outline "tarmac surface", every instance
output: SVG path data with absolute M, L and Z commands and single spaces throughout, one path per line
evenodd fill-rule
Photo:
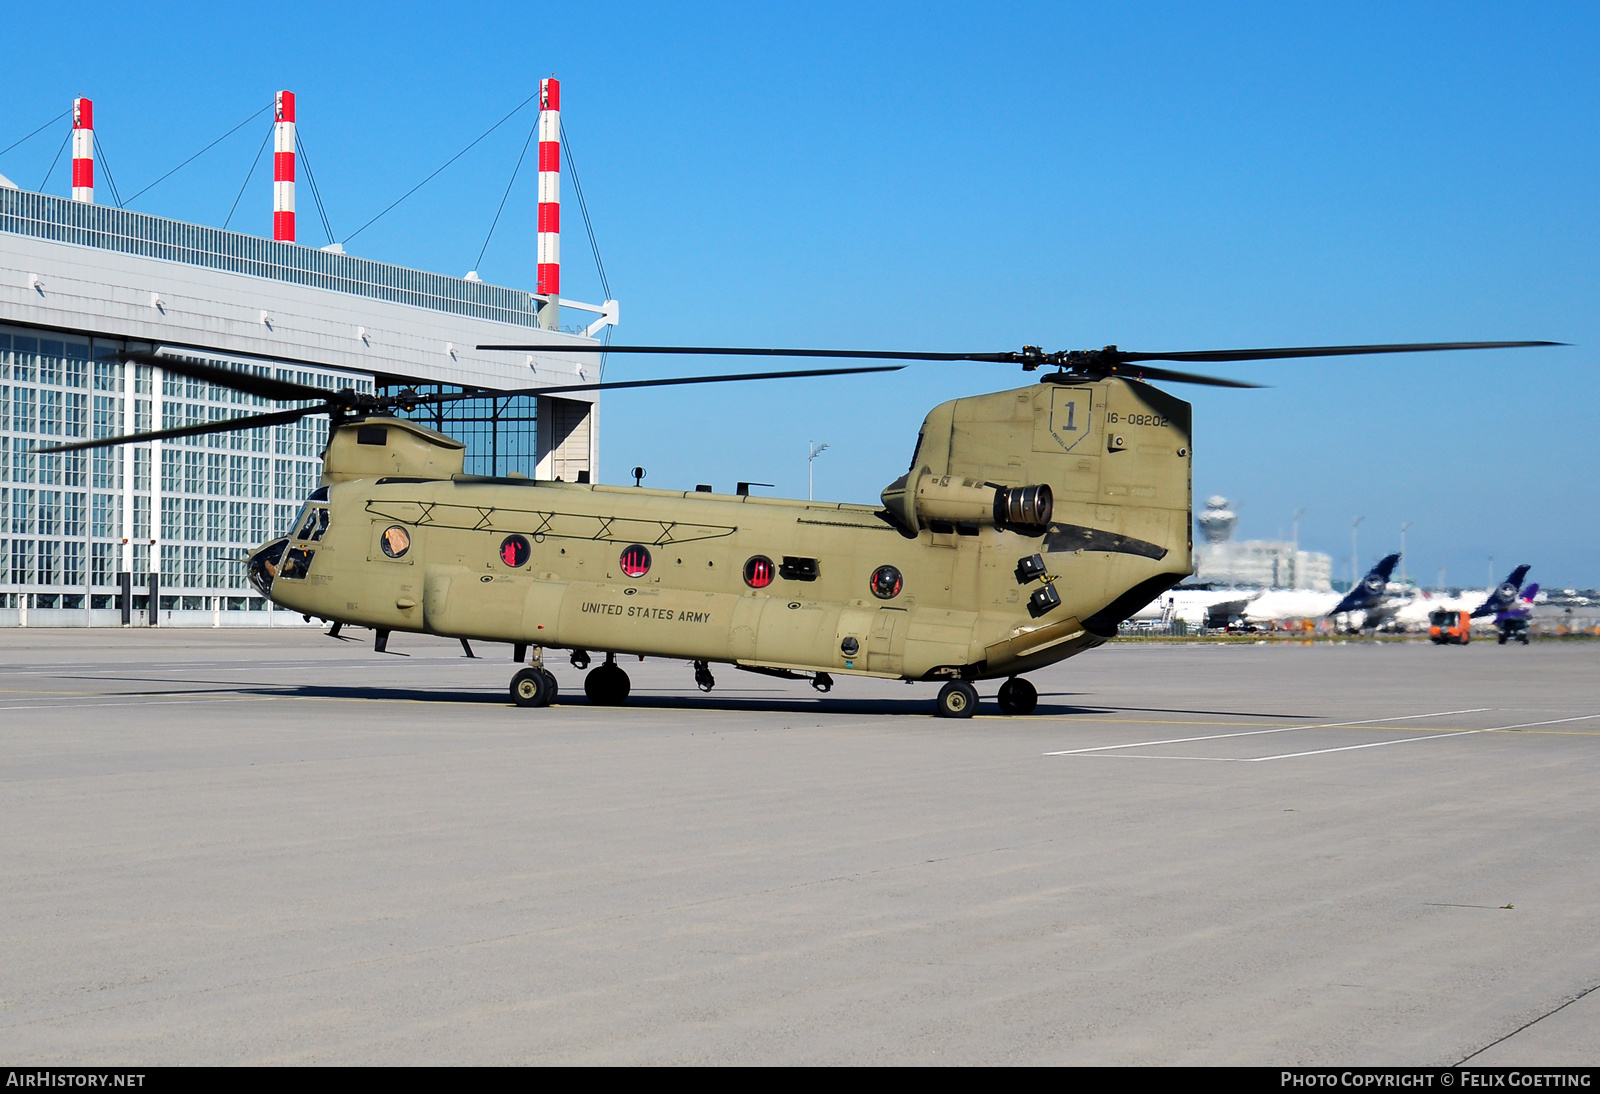
M 1600 964 L 1599 641 L 1436 649 L 1426 644 L 1113 644 L 1033 676 L 1043 696 L 1034 717 L 1000 717 L 988 683 L 977 719 L 931 718 L 933 687 L 843 679 L 831 694 L 718 666 L 716 691 L 702 696 L 681 662 L 629 662 L 635 696 L 627 708 L 589 707 L 576 669 L 552 659 L 565 698 L 543 711 L 510 706 L 508 647 L 482 645 L 471 662 L 450 642 L 396 634 L 389 657 L 312 632 L 0 630 L 0 1060 L 8 1064 L 419 1063 L 967 1063 L 1572 1066 L 1600 1063 Z

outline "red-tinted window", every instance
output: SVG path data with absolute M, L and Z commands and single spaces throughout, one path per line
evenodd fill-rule
M 902 590 L 903 580 L 901 573 L 895 566 L 885 565 L 876 569 L 871 576 L 870 584 L 873 594 L 880 599 L 892 599 Z
M 506 538 L 502 543 L 500 550 L 500 556 L 503 563 L 507 566 L 513 568 L 520 568 L 528 562 L 531 554 L 531 547 L 528 540 L 520 535 L 513 535 Z
M 758 589 L 767 587 L 774 579 L 776 569 L 771 559 L 758 555 L 750 558 L 746 563 L 744 569 L 744 579 L 750 587 Z
M 641 545 L 636 544 L 630 546 L 623 551 L 620 558 L 620 567 L 627 576 L 634 578 L 640 577 L 647 573 L 651 564 L 651 557 L 647 548 Z

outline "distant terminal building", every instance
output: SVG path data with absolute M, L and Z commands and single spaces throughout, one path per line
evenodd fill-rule
M 1328 554 L 1300 550 L 1296 543 L 1259 540 L 1236 542 L 1231 539 L 1238 519 L 1223 496 L 1212 496 L 1196 522 L 1201 532 L 1201 542 L 1196 546 L 1194 583 L 1257 588 L 1289 588 L 1331 591 L 1331 558 Z
M 23 191 L 0 177 L 0 625 L 86 626 L 161 623 L 216 625 L 288 622 L 247 585 L 240 558 L 248 548 L 284 532 L 320 476 L 328 419 L 314 416 L 290 425 L 53 455 L 31 451 L 47 444 L 178 427 L 290 407 L 120 360 L 125 350 L 157 350 L 333 390 L 430 392 L 582 384 L 598 378 L 596 355 L 562 352 L 566 347 L 595 344 L 594 334 L 617 317 L 615 301 L 596 307 L 559 299 L 557 273 L 541 237 L 541 294 L 406 268 L 293 242 L 292 184 L 275 186 L 275 230 L 282 238 L 270 240 L 93 204 L 92 172 L 74 159 L 74 199 Z M 595 392 L 574 392 L 555 397 L 486 397 L 419 409 L 415 417 L 465 442 L 467 473 L 590 480 L 599 451 Z M 562 304 L 601 314 L 589 328 L 558 326 Z M 549 346 L 536 353 L 480 353 L 476 344 L 509 342 Z

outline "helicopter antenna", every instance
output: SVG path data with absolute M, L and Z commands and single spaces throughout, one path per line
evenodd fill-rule
M 814 461 L 831 446 L 827 442 L 819 445 L 814 442 L 808 442 L 809 446 L 808 465 L 808 500 L 813 500 L 814 496 Z

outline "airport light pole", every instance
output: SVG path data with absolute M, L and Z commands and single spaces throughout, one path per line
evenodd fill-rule
M 1352 524 L 1352 535 L 1351 576 L 1350 590 L 1354 590 L 1358 580 L 1357 570 L 1359 557 L 1357 547 L 1358 540 L 1357 535 L 1357 528 L 1365 519 L 1364 515 L 1355 517 Z
M 1294 512 L 1292 520 L 1292 546 L 1291 569 L 1292 588 L 1300 588 L 1298 568 L 1299 557 L 1298 538 L 1298 527 L 1300 518 L 1305 512 L 1305 508 L 1297 508 Z
M 831 446 L 827 442 L 819 445 L 814 442 L 808 442 L 809 446 L 808 465 L 808 500 L 812 500 L 814 495 L 814 460 Z
M 1406 531 L 1415 523 L 1410 521 L 1406 521 L 1401 523 L 1400 534 L 1401 560 L 1401 583 L 1406 584 L 1406 548 L 1405 541 Z

